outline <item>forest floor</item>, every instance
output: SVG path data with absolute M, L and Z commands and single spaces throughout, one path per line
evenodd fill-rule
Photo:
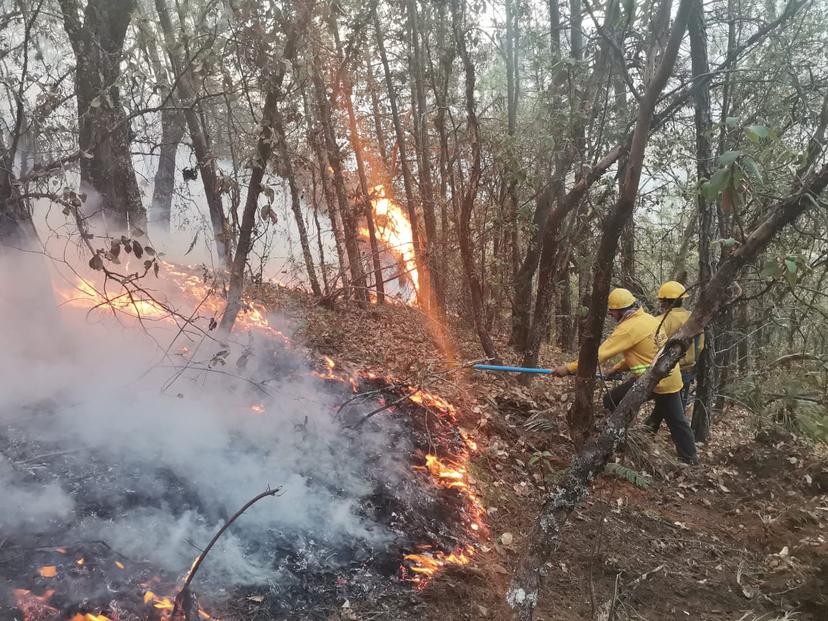
M 598 478 L 592 494 L 563 528 L 561 546 L 551 565 L 536 620 L 606 619 L 611 608 L 616 619 L 828 619 L 828 462 L 825 450 L 735 407 L 715 422 L 712 441 L 700 448 L 701 466 L 678 467 L 666 428 L 654 437 L 634 427 L 620 461 L 628 470 Z M 510 619 L 502 598 L 546 491 L 565 468 L 574 449 L 566 430 L 565 415 L 572 389 L 570 380 L 544 379 L 525 388 L 510 378 L 464 370 L 438 378 L 435 373 L 451 365 L 428 330 L 421 311 L 394 303 L 363 310 L 351 307 L 322 308 L 296 292 L 263 286 L 258 297 L 290 323 L 297 339 L 321 354 L 331 356 L 340 368 L 392 374 L 451 400 L 462 414 L 461 424 L 480 445 L 470 464 L 471 481 L 484 507 L 490 534 L 467 566 L 448 568 L 425 588 L 400 601 L 352 602 L 352 608 L 332 613 L 330 619 Z M 458 363 L 481 357 L 474 334 L 456 324 L 449 328 Z M 561 353 L 551 349 L 542 353 L 546 366 L 563 361 Z M 634 484 L 632 472 L 649 476 Z

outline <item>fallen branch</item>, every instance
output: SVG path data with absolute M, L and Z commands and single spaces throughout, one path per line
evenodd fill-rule
M 192 601 L 189 587 L 197 572 L 207 555 L 221 536 L 233 522 L 254 504 L 265 497 L 277 495 L 282 490 L 281 486 L 274 489 L 269 489 L 259 494 L 250 500 L 231 517 L 227 521 L 217 532 L 205 548 L 196 558 L 186 576 L 182 588 L 176 596 L 171 617 L 172 621 L 188 621 L 190 617 L 189 613 Z

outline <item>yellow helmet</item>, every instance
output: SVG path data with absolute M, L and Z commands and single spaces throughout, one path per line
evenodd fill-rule
M 667 281 L 660 286 L 658 293 L 658 299 L 668 299 L 672 300 L 679 299 L 683 299 L 688 297 L 685 286 L 676 281 Z
M 608 308 L 611 310 L 619 310 L 627 308 L 636 303 L 636 299 L 632 293 L 628 290 L 623 288 L 615 288 L 609 293 L 608 300 Z

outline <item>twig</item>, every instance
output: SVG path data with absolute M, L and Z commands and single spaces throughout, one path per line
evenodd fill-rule
M 172 613 L 172 619 L 187 619 L 190 600 L 189 587 L 206 556 L 221 536 L 235 520 L 254 504 L 265 497 L 277 495 L 282 490 L 281 486 L 274 489 L 269 489 L 259 494 L 250 500 L 231 517 L 227 521 L 219 530 L 205 548 L 196 558 L 187 574 L 181 589 L 176 596 Z

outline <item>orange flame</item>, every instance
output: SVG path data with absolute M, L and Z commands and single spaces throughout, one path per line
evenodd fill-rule
M 41 577 L 47 578 L 51 578 L 57 576 L 57 569 L 55 565 L 51 565 L 41 567 L 38 571 Z
M 461 566 L 469 563 L 475 551 L 473 547 L 467 547 L 456 550 L 448 555 L 438 551 L 433 553 L 415 554 L 409 554 L 404 556 L 405 560 L 410 562 L 409 570 L 415 574 L 411 581 L 421 586 L 425 586 L 429 578 L 446 566 Z
M 463 489 L 469 488 L 466 479 L 467 475 L 465 466 L 448 462 L 444 464 L 436 455 L 431 454 L 427 454 L 425 467 L 431 475 L 439 487 Z
M 416 292 L 419 292 L 419 274 L 416 266 L 413 231 L 410 221 L 402 208 L 387 196 L 383 185 L 376 185 L 374 189 L 374 198 L 372 198 L 372 210 L 376 225 L 376 234 L 379 240 L 402 261 L 407 276 L 410 280 Z M 367 237 L 368 233 L 366 228 L 360 232 Z
M 77 613 L 72 617 L 71 617 L 70 621 L 111 621 L 111 619 L 105 615 L 101 615 L 90 613 Z

